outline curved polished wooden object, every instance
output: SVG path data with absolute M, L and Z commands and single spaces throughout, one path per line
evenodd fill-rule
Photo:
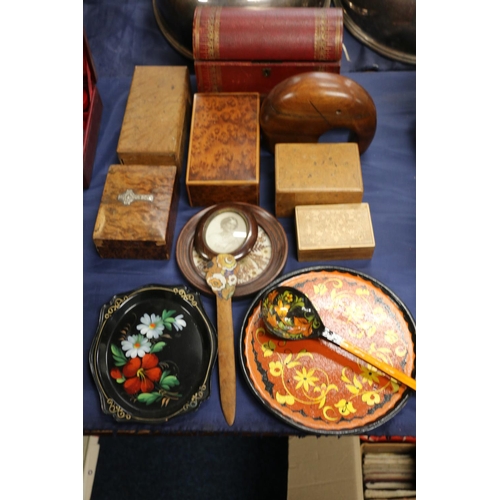
M 276 143 L 317 143 L 321 135 L 332 129 L 346 129 L 350 131 L 349 141 L 358 143 L 360 155 L 367 150 L 375 134 L 377 122 L 375 105 L 371 97 L 363 87 L 347 77 L 337 74 L 322 72 L 308 72 L 291 77 L 276 85 L 263 101 L 260 114 L 260 126 L 269 148 L 273 154 Z

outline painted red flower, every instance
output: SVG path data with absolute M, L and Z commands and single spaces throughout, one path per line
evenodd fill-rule
M 118 380 L 122 378 L 122 374 L 120 370 L 116 367 L 111 369 L 110 374 L 113 379 Z
M 152 391 L 154 387 L 154 382 L 160 381 L 161 375 L 161 369 L 157 366 L 159 361 L 157 355 L 146 353 L 143 358 L 136 357 L 131 359 L 123 368 L 123 376 L 127 379 L 124 383 L 124 390 L 130 395 L 136 394 L 140 391 L 143 393 L 148 393 Z

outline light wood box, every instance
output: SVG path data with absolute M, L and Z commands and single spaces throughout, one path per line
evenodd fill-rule
M 287 217 L 293 215 L 295 207 L 301 205 L 310 205 L 348 203 L 360 203 L 363 198 L 363 182 L 358 145 L 354 143 L 344 143 L 322 144 L 277 144 L 275 148 L 275 216 L 280 217 Z
M 161 260 L 170 258 L 173 237 L 177 213 L 179 192 L 177 166 L 125 165 L 111 165 L 108 171 L 93 233 L 93 240 L 99 255 L 104 258 L 148 259 Z
M 184 66 L 136 66 L 133 75 L 131 85 L 117 147 L 117 153 L 121 164 L 166 165 L 175 165 L 180 175 L 183 164 L 187 135 L 189 127 L 192 99 L 188 68 Z
M 356 204 L 314 205 L 296 207 L 295 211 L 298 260 L 303 261 L 369 259 L 374 255 L 375 242 L 369 206 L 366 202 Z
M 194 95 L 186 176 L 186 186 L 190 206 L 206 206 L 226 202 L 243 202 L 259 205 L 260 175 L 260 136 L 259 113 L 259 93 L 198 93 Z

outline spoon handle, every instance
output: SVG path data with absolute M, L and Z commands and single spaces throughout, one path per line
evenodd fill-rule
M 377 368 L 393 378 L 416 391 L 416 381 L 404 373 L 366 352 L 342 338 L 341 336 L 327 329 L 321 335 L 328 340 L 334 343 L 348 352 L 361 359 L 376 368 Z
M 223 298 L 217 295 L 217 319 L 218 341 L 218 351 L 219 383 L 222 411 L 227 422 L 230 426 L 234 423 L 236 408 L 236 370 L 235 365 L 234 342 L 231 298 Z

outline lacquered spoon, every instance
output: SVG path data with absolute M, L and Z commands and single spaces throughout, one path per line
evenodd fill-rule
M 319 314 L 310 300 L 304 293 L 292 287 L 278 286 L 270 291 L 263 299 L 261 307 L 261 316 L 268 331 L 276 336 L 287 340 L 324 339 L 334 343 L 348 352 L 366 362 L 407 386 L 416 390 L 416 381 L 404 373 L 350 343 L 324 325 Z

